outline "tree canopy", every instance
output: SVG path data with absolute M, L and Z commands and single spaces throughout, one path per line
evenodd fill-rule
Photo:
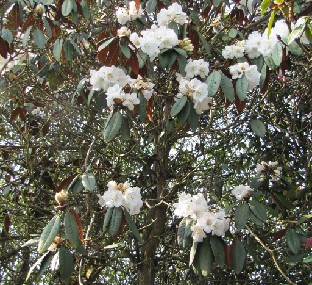
M 187 1 L 150 0 L 146 1 L 66 0 L 5 0 L 0 3 L 0 155 L 0 205 L 2 221 L 0 225 L 0 284 L 141 284 L 309 284 L 311 279 L 312 253 L 311 161 L 312 97 L 311 71 L 312 63 L 312 3 L 307 0 L 209 0 Z

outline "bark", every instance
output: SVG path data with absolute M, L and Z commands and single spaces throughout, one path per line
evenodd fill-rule
M 146 230 L 144 237 L 145 243 L 142 250 L 142 259 L 139 268 L 138 285 L 150 285 L 154 284 L 155 278 L 155 272 L 156 252 L 160 242 L 160 239 L 164 232 L 167 219 L 166 213 L 167 211 L 167 205 L 161 202 L 167 194 L 166 184 L 167 178 L 167 165 L 168 156 L 170 148 L 169 144 L 164 140 L 160 143 L 156 149 L 157 153 L 156 159 L 154 165 L 156 174 L 157 196 L 157 202 L 153 209 L 151 209 L 150 218 L 148 219 L 150 222 L 154 221 L 151 227 Z

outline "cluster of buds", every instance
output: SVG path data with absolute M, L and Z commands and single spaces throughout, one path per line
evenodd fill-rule
M 190 53 L 192 53 L 194 49 L 194 46 L 189 38 L 185 38 L 182 40 L 180 40 L 179 44 L 180 48 L 181 48 L 187 52 Z

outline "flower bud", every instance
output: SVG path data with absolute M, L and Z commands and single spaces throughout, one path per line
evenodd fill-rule
M 189 38 L 185 38 L 179 42 L 179 46 L 187 52 L 191 53 L 192 51 L 193 53 L 194 47 L 194 46 Z
M 62 190 L 62 191 L 59 192 L 55 194 L 55 198 L 56 202 L 60 205 L 58 206 L 63 206 L 67 204 L 68 200 L 68 193 Z

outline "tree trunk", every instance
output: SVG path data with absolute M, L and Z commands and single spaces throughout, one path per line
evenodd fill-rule
M 151 213 L 148 224 L 154 221 L 152 225 L 145 231 L 144 238 L 144 243 L 141 256 L 142 257 L 140 266 L 139 267 L 139 272 L 138 281 L 139 285 L 153 285 L 155 280 L 155 272 L 156 252 L 160 242 L 160 238 L 164 234 L 167 218 L 166 214 L 167 210 L 167 205 L 162 202 L 164 198 L 167 194 L 166 184 L 167 178 L 167 163 L 170 147 L 165 139 L 158 141 L 158 145 L 156 148 L 157 153 L 156 160 L 154 164 L 156 175 L 155 183 L 157 186 L 157 197 L 156 202 L 154 206 L 151 210 Z

